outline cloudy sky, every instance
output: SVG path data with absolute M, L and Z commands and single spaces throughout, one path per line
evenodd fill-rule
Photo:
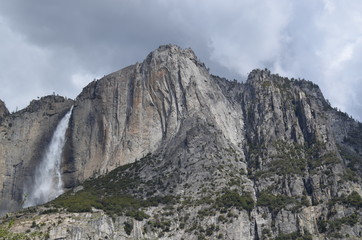
M 6 104 L 10 111 L 26 107 L 32 99 L 54 93 L 74 99 L 86 84 L 94 79 L 144 59 L 148 53 L 163 44 L 172 43 L 185 47 L 191 47 L 202 61 L 210 68 L 212 73 L 232 79 L 243 80 L 253 68 L 269 68 L 273 72 L 284 76 L 307 79 L 319 84 L 325 96 L 332 104 L 362 121 L 362 0 L 305 0 L 301 1 L 279 0 L 225 0 L 221 1 L 203 0 L 196 1 L 186 0 L 64 0 L 60 1 L 46 0 L 25 1 L 21 0 L 2 0 L 0 4 L 0 97 Z

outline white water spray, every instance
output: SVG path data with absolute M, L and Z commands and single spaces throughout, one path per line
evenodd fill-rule
M 53 134 L 51 141 L 40 164 L 36 169 L 34 182 L 30 192 L 24 195 L 24 202 L 23 207 L 28 207 L 37 205 L 45 203 L 54 199 L 58 196 L 63 193 L 63 185 L 61 173 L 60 169 L 61 163 L 62 152 L 65 142 L 65 136 L 68 126 L 73 107 L 72 107 L 66 115 L 62 118 Z

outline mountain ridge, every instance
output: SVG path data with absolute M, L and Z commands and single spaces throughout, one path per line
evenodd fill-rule
M 87 85 L 74 101 L 59 98 L 57 108 L 51 102 L 45 105 L 44 116 L 54 122 L 73 104 L 74 108 L 67 133 L 62 166 L 64 186 L 71 191 L 42 208 L 33 208 L 36 213 L 20 213 L 19 217 L 30 223 L 42 210 L 50 213 L 40 222 L 46 224 L 38 229 L 46 232 L 50 238 L 85 239 L 88 231 L 92 231 L 92 239 L 107 237 L 111 239 L 153 238 L 174 239 L 297 239 L 357 238 L 361 236 L 361 216 L 358 212 L 361 202 L 362 125 L 332 108 L 324 98 L 318 86 L 309 81 L 284 78 L 267 70 L 253 70 L 245 83 L 233 82 L 210 74 L 204 64 L 199 61 L 193 51 L 172 45 L 165 45 L 150 53 L 144 61 L 115 72 Z M 20 221 L 12 230 L 35 232 L 39 230 L 20 227 Z M 88 220 L 77 219 L 75 225 L 69 224 L 76 215 Z M 1 125 L 4 133 L 8 131 L 4 124 L 9 119 L 7 115 Z M 77 215 L 74 211 L 89 211 L 88 214 Z M 6 151 L 7 146 L 0 142 L 0 150 Z M 64 224 L 55 222 L 60 215 Z M 21 196 L 21 185 L 16 190 Z M 42 108 L 31 107 L 35 112 Z M 97 228 L 91 229 L 93 223 Z

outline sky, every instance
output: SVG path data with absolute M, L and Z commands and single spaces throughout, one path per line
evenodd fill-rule
M 221 1 L 205 0 L 101 0 L 35 0 L 31 1 L 15 0 L 1 0 L 0 8 L 0 99 L 4 101 L 10 111 L 20 110 L 28 105 L 32 99 L 54 93 L 74 99 L 88 83 L 107 74 L 132 64 L 143 61 L 147 54 L 163 44 L 176 44 L 184 48 L 191 47 L 199 58 L 210 68 L 211 73 L 230 79 L 245 80 L 249 72 L 256 68 L 268 68 L 273 72 L 286 77 L 301 78 L 312 81 L 319 85 L 325 97 L 335 107 L 362 121 L 362 0 L 305 0 L 301 1 L 279 0 L 225 0 Z

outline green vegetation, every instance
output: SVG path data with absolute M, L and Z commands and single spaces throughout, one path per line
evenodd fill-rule
M 310 145 L 306 144 L 302 145 L 295 143 L 289 143 L 282 141 L 277 141 L 273 143 L 273 144 L 276 149 L 278 154 L 271 156 L 271 160 L 265 166 L 265 170 L 260 171 L 256 172 L 255 176 L 256 178 L 268 176 L 276 174 L 280 176 L 292 175 L 294 174 L 298 175 L 302 175 L 307 170 L 313 173 L 321 166 L 324 165 L 328 166 L 336 164 L 340 162 L 340 160 L 335 153 L 331 152 L 325 152 L 325 147 L 323 143 L 317 141 Z M 256 147 L 251 150 L 256 151 Z M 259 167 L 253 166 L 257 168 Z
M 211 225 L 210 225 L 206 228 L 205 232 L 206 236 L 210 236 L 214 234 L 214 232 L 218 232 L 219 231 L 219 227 L 214 224 Z
M 163 232 L 169 232 L 170 230 L 171 225 L 171 221 L 164 218 L 159 219 L 157 218 L 150 220 L 147 223 L 151 230 L 154 231 L 156 230 L 154 229 L 159 229 Z
M 303 154 L 304 150 L 303 146 L 296 144 L 289 144 L 283 141 L 279 141 L 274 144 L 278 152 L 278 155 L 274 156 L 274 160 L 268 165 L 268 170 L 273 173 L 276 173 L 280 175 L 293 174 L 301 174 L 305 171 L 307 166 L 306 161 Z
M 226 223 L 228 221 L 226 217 L 223 215 L 219 215 L 217 221 L 218 219 L 218 222 L 222 223 Z
M 302 174 L 306 169 L 306 163 L 304 159 L 296 158 L 297 159 L 281 158 L 282 159 L 277 159 L 269 163 L 267 173 L 278 174 L 278 175 L 297 174 Z
M 327 233 L 328 236 L 333 237 L 339 237 L 339 232 L 342 228 L 342 224 L 343 225 L 355 226 L 360 221 L 361 217 L 356 212 L 347 216 L 341 218 L 328 220 L 319 218 L 317 222 L 319 233 Z M 350 195 L 342 195 L 341 197 L 337 197 L 329 201 L 329 207 L 332 208 L 336 204 L 342 204 L 348 207 L 352 207 L 358 209 L 362 209 L 362 198 L 357 192 L 353 191 Z
M 71 212 L 88 212 L 92 211 L 92 208 L 101 209 L 111 216 L 116 215 L 124 215 L 135 218 L 137 220 L 142 220 L 150 217 L 141 209 L 153 206 L 157 206 L 160 204 L 173 204 L 177 202 L 176 198 L 172 196 L 155 197 L 151 197 L 144 199 L 140 197 L 136 197 L 133 195 L 138 195 L 133 191 L 138 188 L 141 183 L 140 179 L 136 174 L 142 166 L 140 162 L 132 163 L 118 168 L 106 175 L 98 178 L 89 180 L 84 183 L 84 189 L 76 193 L 68 192 L 62 195 L 49 204 L 56 208 L 64 208 Z
M 308 161 L 308 165 L 310 169 L 314 169 L 323 165 L 331 165 L 339 163 L 340 161 L 336 154 L 334 153 L 328 153 L 324 155 L 319 157 L 320 158 L 311 159 Z
M 50 208 L 48 209 L 47 209 L 41 212 L 40 214 L 47 214 L 54 213 L 58 212 L 58 209 L 54 208 Z
M 78 193 L 74 195 L 69 194 L 65 194 L 61 196 L 52 202 L 53 206 L 57 208 L 64 208 L 71 212 L 91 212 L 92 207 L 104 210 L 107 214 L 112 215 L 124 215 L 135 218 L 137 220 L 141 221 L 141 220 L 149 218 L 149 215 L 142 211 L 142 208 L 144 208 L 152 206 L 156 206 L 163 203 L 169 203 L 174 202 L 174 199 L 169 196 L 163 197 L 156 197 L 150 198 L 145 200 L 136 198 L 129 195 L 122 195 L 104 196 L 101 194 L 89 192 L 85 189 L 85 190 Z
M 342 229 L 342 225 L 344 225 L 355 226 L 359 221 L 359 216 L 355 213 L 352 214 L 341 218 L 330 220 L 317 219 L 319 220 L 317 221 L 318 231 L 321 233 L 327 233 L 328 236 L 331 236 L 338 232 Z
M 300 200 L 299 200 L 295 198 L 283 195 L 274 195 L 267 191 L 263 191 L 259 194 L 256 205 L 259 206 L 268 207 L 269 210 L 275 215 L 282 209 L 287 209 L 293 211 L 291 212 L 296 212 L 300 210 L 303 206 L 307 206 L 310 204 L 309 203 L 304 195 Z
M 344 147 L 340 146 L 338 146 L 339 148 L 339 152 L 342 157 L 347 163 L 348 170 L 350 170 L 350 171 L 346 173 L 349 174 L 352 172 L 356 172 L 355 173 L 359 170 L 361 170 L 362 163 L 362 159 L 359 155 L 352 151 Z M 355 181 L 358 180 L 354 178 L 354 176 L 353 175 L 351 181 Z
M 264 191 L 260 193 L 256 204 L 258 206 L 268 207 L 270 211 L 274 214 L 278 213 L 281 209 L 286 208 L 286 206 L 291 204 L 295 204 L 296 200 L 294 198 L 283 195 L 275 195 L 271 194 L 266 191 Z
M 265 238 L 271 237 L 271 230 L 268 228 L 264 228 L 262 231 L 262 239 L 267 239 Z
M 352 214 L 348 216 L 342 218 L 327 222 L 329 223 L 329 228 L 334 230 L 334 231 L 338 230 L 337 231 L 341 230 L 341 226 L 344 225 L 354 226 L 355 225 L 358 223 L 358 215 L 355 213 Z
M 350 129 L 349 133 L 348 131 L 348 136 L 344 138 L 344 142 L 350 145 L 359 146 L 361 146 L 362 144 L 362 123 L 357 123 L 359 124 L 355 127 Z M 349 117 L 348 114 L 347 117 Z
M 358 182 L 358 176 L 356 172 L 348 168 L 347 168 L 345 173 L 342 175 L 342 179 L 345 181 Z
M 362 208 L 362 198 L 357 192 L 353 191 L 350 195 L 348 195 L 346 199 L 342 201 L 344 204 L 358 208 Z
M 31 227 L 32 228 L 38 227 L 37 226 L 37 225 L 35 221 L 33 221 Z
M 22 233 L 14 233 L 10 232 L 7 228 L 1 228 L 0 226 L 0 239 L 13 240 L 30 240 L 30 237 L 26 236 L 26 234 Z
M 124 224 L 124 229 L 127 235 L 130 235 L 133 229 L 133 222 L 131 221 L 125 221 Z
M 353 191 L 352 193 L 347 196 L 343 195 L 341 197 L 337 197 L 331 200 L 330 199 L 329 206 L 331 207 L 337 203 L 340 203 L 347 206 L 358 208 L 356 209 L 362 208 L 362 198 L 357 192 Z
M 262 86 L 264 88 L 266 88 L 272 85 L 270 81 L 263 81 Z
M 293 232 L 293 233 L 286 234 L 282 233 L 277 236 L 274 240 L 311 240 L 313 239 L 311 234 L 309 233 L 302 234 L 297 232 Z
M 49 237 L 48 233 L 44 233 L 37 231 L 32 231 L 29 229 L 24 233 L 14 233 L 10 231 L 9 227 L 6 227 L 0 226 L 0 239 L 3 240 L 23 240 L 42 239 L 46 239 Z
M 53 206 L 57 208 L 65 208 L 70 212 L 91 212 L 92 207 L 98 208 L 102 208 L 101 204 L 98 201 L 98 197 L 91 192 L 87 191 L 81 191 L 73 195 L 67 193 L 62 195 L 58 198 L 52 202 Z
M 231 191 L 227 190 L 219 197 L 215 200 L 215 205 L 216 209 L 220 210 L 227 209 L 234 207 L 240 210 L 244 209 L 250 212 L 254 206 L 254 202 L 250 195 L 249 194 L 245 195 L 240 195 L 235 191 Z
M 325 233 L 327 230 L 328 226 L 327 221 L 320 218 L 317 220 L 317 224 L 318 230 L 320 233 Z
M 212 216 L 216 214 L 216 212 L 214 208 L 213 207 L 209 207 L 209 208 L 202 209 L 198 211 L 198 217 L 202 219 L 203 218 L 206 216 Z

